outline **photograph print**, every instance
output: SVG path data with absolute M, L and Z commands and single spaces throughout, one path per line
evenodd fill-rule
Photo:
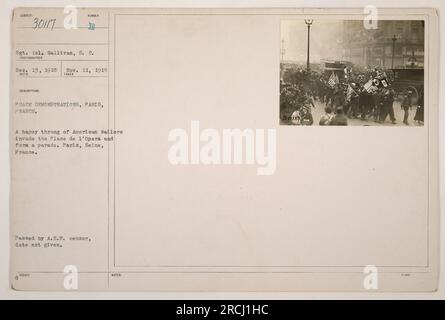
M 424 87 L 425 25 L 423 20 L 379 20 L 376 29 L 366 27 L 363 20 L 332 20 L 296 19 L 281 21 L 280 82 L 280 124 L 302 126 L 312 125 L 331 126 L 424 126 Z

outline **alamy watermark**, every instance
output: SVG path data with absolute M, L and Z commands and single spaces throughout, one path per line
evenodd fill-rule
M 372 5 L 368 5 L 364 7 L 363 11 L 366 16 L 364 17 L 363 24 L 364 28 L 368 30 L 373 29 L 377 29 L 378 27 L 378 10 L 376 6 Z
M 365 290 L 378 290 L 378 270 L 377 266 L 373 265 L 368 265 L 364 267 L 363 271 L 364 277 L 363 282 L 363 286 Z
M 168 151 L 168 159 L 171 164 L 176 165 L 239 165 L 243 164 L 250 165 L 257 165 L 257 175 L 273 175 L 276 169 L 276 129 L 223 129 L 220 133 L 217 129 L 207 128 L 201 131 L 199 121 L 191 121 L 190 133 L 181 128 L 176 128 L 171 130 L 168 135 L 168 141 L 173 142 Z
M 78 275 L 79 275 L 77 267 L 73 265 L 66 265 L 64 268 L 64 274 L 63 285 L 65 290 L 78 290 Z

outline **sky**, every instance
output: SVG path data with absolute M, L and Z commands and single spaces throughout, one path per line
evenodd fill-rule
M 310 33 L 310 58 L 311 62 L 319 62 L 320 59 L 342 59 L 342 30 L 343 20 L 314 20 L 311 26 Z M 302 18 L 293 20 L 284 20 L 281 24 L 281 39 L 285 49 L 284 60 L 306 61 L 307 53 L 307 26 Z

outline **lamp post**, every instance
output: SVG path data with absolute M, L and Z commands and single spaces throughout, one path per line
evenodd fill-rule
M 395 45 L 397 38 L 395 34 L 391 40 L 393 41 L 392 52 L 391 70 L 392 69 L 394 68 L 394 63 L 395 49 Z
M 284 45 L 285 47 L 285 40 L 281 40 L 281 59 L 282 63 L 284 61 L 285 53 L 286 51 Z
M 306 24 L 308 29 L 307 46 L 307 70 L 310 70 L 310 28 L 313 22 L 313 19 L 305 19 L 305 24 Z

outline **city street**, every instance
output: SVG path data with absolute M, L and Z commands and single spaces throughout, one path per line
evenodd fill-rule
M 365 121 L 358 119 L 348 119 L 348 125 L 357 126 L 370 126 L 368 125 L 377 126 L 406 126 L 403 121 L 404 112 L 399 101 L 395 101 L 393 106 L 396 120 L 396 124 L 392 124 L 388 116 L 384 123 L 376 123 L 373 119 L 369 119 Z M 314 121 L 314 125 L 318 125 L 319 121 L 321 117 L 324 113 L 325 104 L 319 101 L 314 101 L 316 108 L 312 108 L 312 113 Z M 410 126 L 419 126 L 414 120 L 416 110 L 414 106 L 409 113 L 409 119 L 408 121 Z

